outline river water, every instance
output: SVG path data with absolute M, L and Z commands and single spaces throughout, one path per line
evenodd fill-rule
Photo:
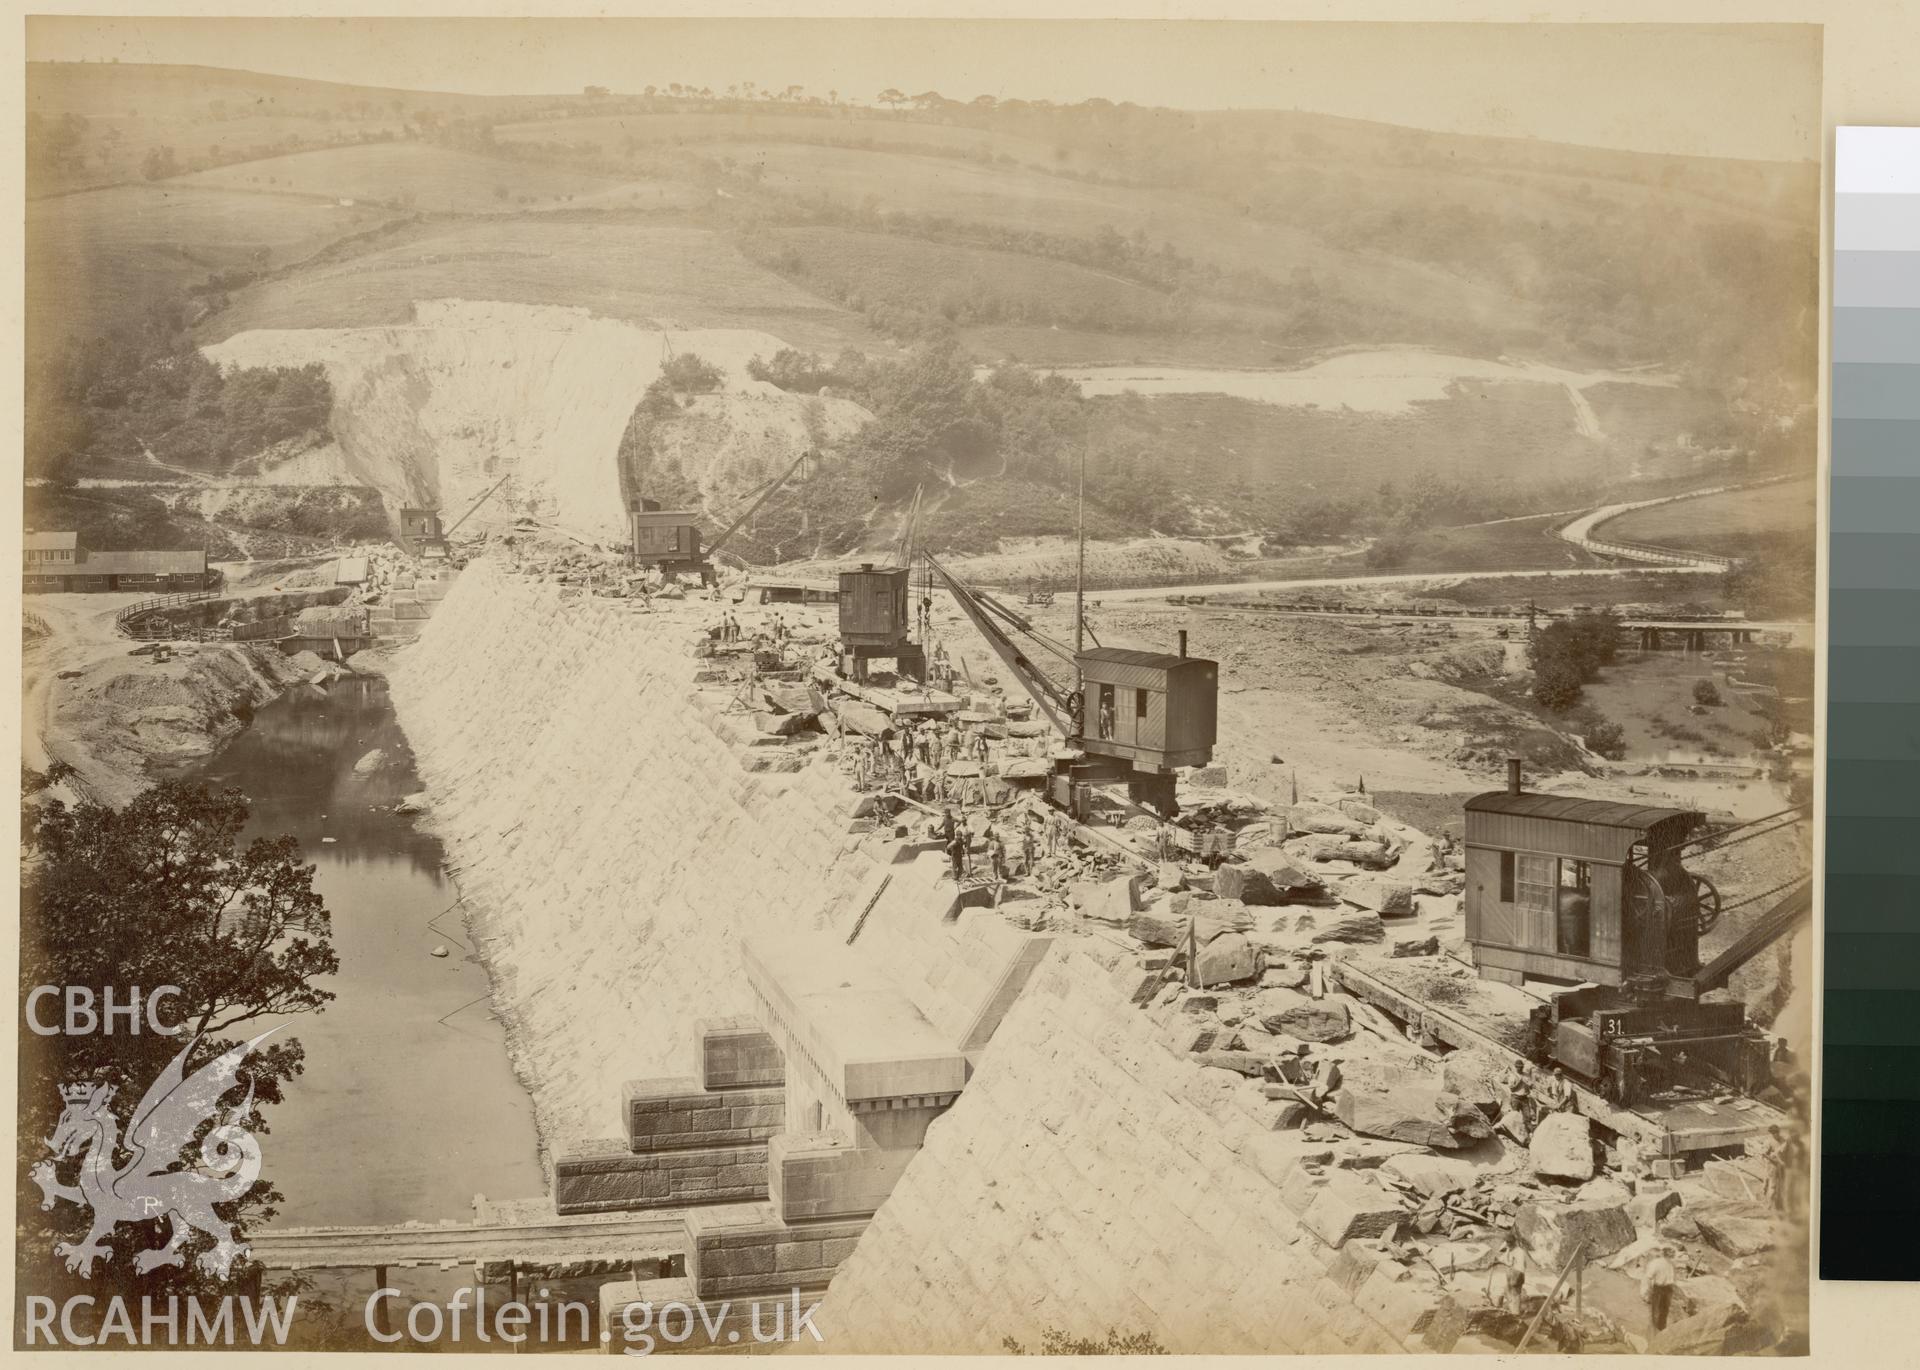
M 287 1084 L 286 1101 L 268 1111 L 262 1172 L 287 1195 L 275 1225 L 363 1225 L 470 1218 L 473 1195 L 523 1199 L 545 1191 L 531 1104 L 509 1068 L 503 1027 L 491 1016 L 486 974 L 469 949 L 439 842 L 392 806 L 420 787 L 383 678 L 353 675 L 323 687 L 301 683 L 267 706 L 201 773 L 210 781 L 239 788 L 251 799 L 249 837 L 291 833 L 316 869 L 314 884 L 329 908 L 340 971 L 326 987 L 338 995 L 323 1013 L 286 1020 L 306 1049 L 305 1073 Z M 377 750 L 376 765 L 356 765 Z

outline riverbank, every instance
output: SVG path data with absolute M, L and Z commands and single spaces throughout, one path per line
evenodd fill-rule
M 50 595 L 36 597 L 28 609 L 47 630 L 25 641 L 22 662 L 24 763 L 38 770 L 57 760 L 72 766 L 77 774 L 59 792 L 67 799 L 87 797 L 119 807 L 162 776 L 182 773 L 202 764 L 242 731 L 252 714 L 306 674 L 307 662 L 285 656 L 273 644 L 175 643 L 165 661 L 115 632 L 113 614 L 136 596 Z

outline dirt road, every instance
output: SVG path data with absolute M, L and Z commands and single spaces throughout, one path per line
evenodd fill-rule
M 46 625 L 48 633 L 27 639 L 22 646 L 22 730 L 23 764 L 42 771 L 54 757 L 71 761 L 57 742 L 49 749 L 50 722 L 63 671 L 85 671 L 107 659 L 129 652 L 134 644 L 116 634 L 113 618 L 118 610 L 149 596 L 130 594 L 53 594 L 32 596 L 25 610 Z
M 1547 574 L 1556 577 L 1604 577 L 1664 571 L 1679 574 L 1720 573 L 1723 566 L 1702 564 L 1679 566 L 1635 566 L 1546 571 L 1538 569 L 1494 571 L 1454 571 L 1262 581 L 1232 581 L 1203 585 L 1149 586 L 1100 590 L 1090 595 L 1106 603 L 1162 599 L 1169 593 L 1198 594 L 1240 593 L 1311 588 L 1384 586 L 1483 580 L 1537 578 Z

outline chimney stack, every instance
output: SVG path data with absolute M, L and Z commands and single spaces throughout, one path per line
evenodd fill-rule
M 1507 789 L 1509 794 L 1517 795 L 1522 793 L 1522 775 L 1521 771 L 1522 763 L 1520 757 L 1509 757 L 1507 763 Z
M 1178 633 L 1178 655 L 1182 658 L 1187 657 L 1187 641 L 1188 635 L 1187 630 L 1181 629 Z

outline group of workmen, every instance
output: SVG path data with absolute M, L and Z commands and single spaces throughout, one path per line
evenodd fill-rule
M 966 803 L 965 787 L 950 785 L 947 768 L 952 761 L 975 760 L 984 774 L 992 750 L 984 729 L 968 734 L 961 725 L 930 718 L 916 726 L 910 718 L 902 717 L 896 727 L 874 737 L 852 741 L 855 782 L 859 789 L 897 788 L 909 797 L 924 802 L 945 802 L 950 796 Z
M 1561 1068 L 1555 1067 L 1549 1075 L 1536 1071 L 1531 1062 L 1521 1057 L 1514 1065 L 1507 1080 L 1507 1090 L 1512 1111 L 1524 1124 L 1525 1135 L 1517 1140 L 1524 1140 L 1531 1135 L 1543 1118 L 1554 1113 L 1576 1111 L 1578 1099 L 1574 1089 Z
M 1061 813 L 1025 808 L 1017 820 L 1018 831 L 1011 838 L 990 820 L 982 834 L 988 876 L 994 884 L 1004 884 L 1013 878 L 1012 855 L 1016 849 L 1021 859 L 1018 875 L 1030 875 L 1043 857 L 1056 856 L 1070 841 L 1070 823 Z M 956 884 L 976 877 L 973 852 L 973 835 L 969 825 L 957 818 L 952 806 L 945 806 L 935 831 L 950 862 L 952 876 Z

